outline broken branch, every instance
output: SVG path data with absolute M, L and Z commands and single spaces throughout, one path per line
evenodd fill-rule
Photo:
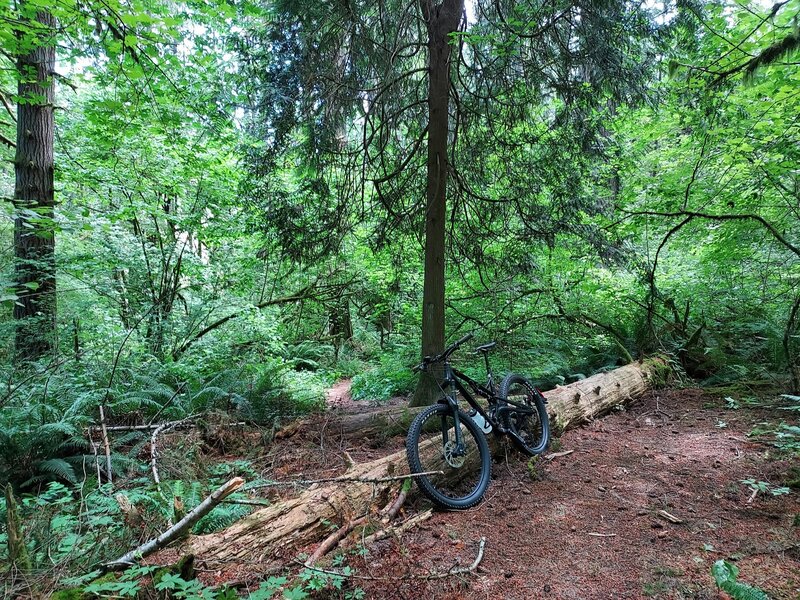
M 141 559 L 164 547 L 179 537 L 216 506 L 226 497 L 234 492 L 246 482 L 243 478 L 236 477 L 222 485 L 185 516 L 177 523 L 155 538 L 141 545 L 115 560 L 102 565 L 102 569 L 107 572 L 112 571 L 123 570 L 134 565 Z

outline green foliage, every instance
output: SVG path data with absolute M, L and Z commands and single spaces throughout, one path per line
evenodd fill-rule
M 151 576 L 155 591 L 183 600 L 234 600 L 240 597 L 235 590 L 226 587 L 216 588 L 205 586 L 197 579 L 186 580 L 179 575 L 156 567 L 132 567 L 119 575 L 112 575 L 97 579 L 82 588 L 82 593 L 105 597 L 135 597 L 145 592 L 144 579 Z M 324 593 L 339 593 L 339 597 L 355 600 L 363 599 L 364 593 L 360 588 L 344 591 L 346 580 L 354 573 L 348 566 L 337 572 L 325 572 L 308 569 L 301 570 L 298 584 L 288 588 L 289 580 L 286 576 L 271 576 L 260 584 L 258 588 L 243 598 L 247 600 L 267 600 L 278 597 L 288 600 L 298 600 L 314 597 L 320 597 Z
M 761 590 L 737 581 L 739 570 L 737 566 L 725 560 L 718 560 L 712 565 L 711 572 L 719 589 L 729 594 L 735 600 L 768 600 L 768 596 Z
M 745 480 L 741 480 L 741 483 L 747 486 L 756 493 L 769 494 L 776 496 L 782 495 L 790 493 L 790 487 L 775 486 L 766 481 L 757 481 L 753 479 L 747 479 Z
M 415 350 L 408 346 L 397 348 L 392 353 L 382 353 L 379 357 L 378 364 L 367 370 L 354 376 L 352 380 L 351 392 L 354 399 L 359 400 L 386 401 L 395 396 L 411 393 L 415 385 L 417 377 L 412 373 L 411 368 L 415 361 Z
M 82 570 L 103 560 L 108 560 L 125 549 L 132 539 L 132 533 L 126 529 L 122 513 L 118 504 L 108 493 L 108 488 L 91 491 L 81 498 L 76 488 L 52 481 L 43 492 L 36 496 L 23 496 L 21 501 L 20 516 L 23 522 L 23 534 L 34 569 L 48 568 L 55 564 L 67 566 L 73 572 Z M 3 543 L 0 549 L 0 560 L 7 549 Z

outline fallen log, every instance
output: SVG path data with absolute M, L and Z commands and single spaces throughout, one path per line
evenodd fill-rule
M 405 450 L 373 461 L 352 466 L 344 475 L 347 479 L 332 483 L 320 483 L 313 485 L 296 498 L 275 504 L 254 513 L 221 532 L 190 538 L 182 547 L 183 552 L 192 554 L 208 568 L 220 568 L 233 563 L 259 564 L 260 572 L 276 567 L 330 536 L 332 526 L 341 527 L 366 515 L 388 495 L 391 482 L 366 482 L 357 480 L 378 480 L 408 473 Z M 617 406 L 623 405 L 664 379 L 666 364 L 658 359 L 646 362 L 631 364 L 545 393 L 552 422 L 559 433 L 606 413 Z
M 633 363 L 605 373 L 600 373 L 583 380 L 545 392 L 556 433 L 560 432 L 607 413 L 615 407 L 644 392 L 649 386 L 649 378 L 663 379 L 668 368 L 665 362 L 659 359 L 651 359 L 644 364 Z M 325 427 L 347 439 L 355 438 L 379 443 L 389 437 L 405 434 L 414 418 L 424 407 L 410 407 L 404 406 L 383 407 L 365 412 L 340 414 Z M 302 421 L 288 426 L 285 434 L 278 433 L 276 437 L 287 437 L 308 424 Z

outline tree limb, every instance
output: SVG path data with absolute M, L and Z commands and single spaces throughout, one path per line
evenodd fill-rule
M 173 359 L 177 360 L 177 358 L 208 333 L 220 327 L 229 321 L 240 316 L 245 311 L 241 310 L 230 314 L 215 321 L 199 331 L 192 337 L 184 342 L 180 347 L 173 351 Z M 271 306 L 281 305 L 313 298 L 314 296 L 315 286 L 309 285 L 295 293 L 287 296 L 262 302 L 256 305 L 255 308 L 262 309 Z
M 743 220 L 754 220 L 760 224 L 782 245 L 796 255 L 800 257 L 800 248 L 796 246 L 789 241 L 779 232 L 775 226 L 759 215 L 753 214 L 714 214 L 692 211 L 683 210 L 674 212 L 650 211 L 642 211 L 630 212 L 629 215 L 642 216 L 658 216 L 674 218 L 680 217 L 697 218 L 720 221 Z

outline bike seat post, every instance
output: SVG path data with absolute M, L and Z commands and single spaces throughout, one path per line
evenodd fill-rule
M 483 350 L 482 352 L 484 357 L 487 375 L 487 380 L 489 389 L 494 393 L 494 388 L 493 375 L 488 357 L 488 350 Z

